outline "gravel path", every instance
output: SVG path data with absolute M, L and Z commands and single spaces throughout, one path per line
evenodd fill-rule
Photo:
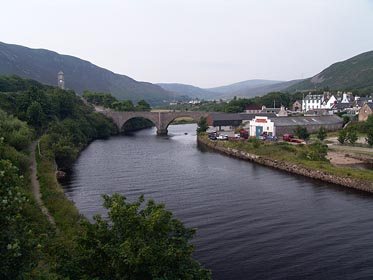
M 38 141 L 39 140 L 35 141 L 31 144 L 31 155 L 30 153 L 31 159 L 31 165 L 30 167 L 31 171 L 31 175 L 32 191 L 36 201 L 40 208 L 42 212 L 47 218 L 50 223 L 53 227 L 56 227 L 55 221 L 53 217 L 49 212 L 49 211 L 45 206 L 42 200 L 42 196 L 40 192 L 40 186 L 39 182 L 37 178 L 37 165 L 35 155 L 35 151 Z

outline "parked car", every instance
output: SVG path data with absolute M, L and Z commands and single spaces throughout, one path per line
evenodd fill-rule
M 214 133 L 210 133 L 208 134 L 208 138 L 212 140 L 216 140 L 217 139 L 217 135 L 214 131 Z
M 219 135 L 218 137 L 217 135 L 217 140 L 228 140 L 228 135 Z
M 243 139 L 248 139 L 249 135 L 248 131 L 244 129 L 241 129 L 240 132 L 240 137 L 245 138 Z
M 303 144 L 307 144 L 305 143 L 307 142 L 301 139 L 294 138 L 294 136 L 290 134 L 284 134 L 283 136 L 283 140 L 291 143 Z
M 283 140 L 286 141 L 290 142 L 292 138 L 293 140 L 294 136 L 291 134 L 284 134 L 283 136 Z
M 271 141 L 278 141 L 278 137 L 270 135 L 266 137 L 266 140 Z

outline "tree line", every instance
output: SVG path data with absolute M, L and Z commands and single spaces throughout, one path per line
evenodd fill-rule
M 118 101 L 115 97 L 108 93 L 98 93 L 90 91 L 84 91 L 83 94 L 83 98 L 92 104 L 97 105 L 103 106 L 117 111 L 150 111 L 151 109 L 150 105 L 144 100 L 143 99 L 139 101 L 138 102 L 135 106 L 131 100 Z

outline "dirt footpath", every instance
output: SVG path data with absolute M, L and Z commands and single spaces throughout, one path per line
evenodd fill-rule
M 349 157 L 347 157 L 345 152 L 339 151 L 328 151 L 328 153 L 327 157 L 333 165 L 347 165 L 363 163 L 363 161 Z

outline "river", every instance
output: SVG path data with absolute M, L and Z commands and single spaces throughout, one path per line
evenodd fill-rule
M 169 210 L 187 226 L 199 229 L 192 242 L 196 247 L 195 258 L 213 271 L 213 278 L 218 280 L 241 279 L 373 279 L 373 196 L 368 194 L 292 175 L 248 162 L 238 160 L 198 148 L 196 143 L 195 124 L 169 126 L 169 137 L 156 137 L 154 129 L 142 130 L 131 135 L 111 137 L 110 139 L 94 141 L 83 151 L 73 167 L 71 178 L 64 185 L 66 195 L 73 200 L 81 213 L 90 218 L 96 213 L 103 213 L 101 194 L 119 192 L 133 202 L 141 193 L 157 202 L 164 202 Z

